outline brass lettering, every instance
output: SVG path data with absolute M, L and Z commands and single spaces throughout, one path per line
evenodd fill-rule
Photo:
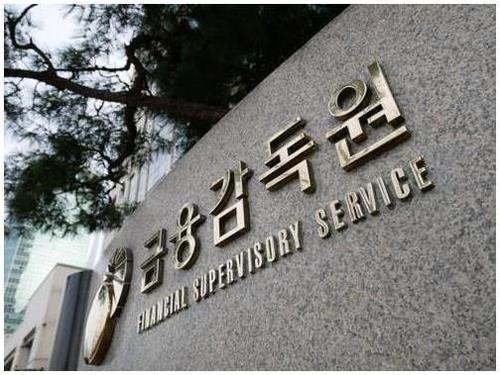
M 419 157 L 410 161 L 410 166 L 418 187 L 422 191 L 426 191 L 431 189 L 434 187 L 434 183 L 431 180 L 427 179 L 427 170 L 425 162 L 422 156 Z
M 333 220 L 335 230 L 339 231 L 343 229 L 348 225 L 343 221 L 341 219 L 344 215 L 344 211 L 340 208 L 341 206 L 341 202 L 337 200 L 333 200 L 330 204 L 330 209 Z
M 252 253 L 253 253 L 253 249 L 251 248 L 246 249 L 247 255 L 248 272 L 250 273 L 254 273 L 254 269 L 253 267 L 254 265 Z
M 408 183 L 402 184 L 401 182 L 406 180 L 407 178 L 402 168 L 396 168 L 391 171 L 390 175 L 391 179 L 394 189 L 396 197 L 401 200 L 407 199 L 410 195 L 411 192 Z
M 225 264 L 221 264 L 220 266 L 219 264 L 217 275 L 218 273 L 218 283 L 217 287 L 221 289 L 225 288 L 226 285 L 225 285 L 223 281 L 223 277 L 225 276 L 224 270 Z
M 273 262 L 276 260 L 275 241 L 274 237 L 272 235 L 266 238 L 266 253 L 267 261 L 269 262 Z
M 346 201 L 348 210 L 351 220 L 353 223 L 357 223 L 360 219 L 364 218 L 364 214 L 362 210 L 361 206 L 359 203 L 359 198 L 357 193 L 355 192 L 349 192 L 346 196 Z
M 327 132 L 326 138 L 334 143 L 341 167 L 347 171 L 357 167 L 372 158 L 378 153 L 393 146 L 409 137 L 410 133 L 405 126 L 400 126 L 403 119 L 384 75 L 381 66 L 375 61 L 367 67 L 371 78 L 370 90 L 374 90 L 373 95 L 369 95 L 368 85 L 363 81 L 355 80 L 337 89 L 332 96 L 329 106 L 329 110 L 332 115 L 344 123 Z M 364 143 L 368 137 L 364 128 L 368 126 L 372 128 L 385 125 L 392 129 L 390 133 L 374 142 Z M 349 105 L 340 105 L 339 98 L 346 90 L 354 91 L 354 96 Z M 355 143 L 368 145 L 353 153 L 351 147 Z
M 180 289 L 181 303 L 181 309 L 185 309 L 188 307 L 187 300 L 186 295 L 187 297 L 187 287 L 183 287 Z
M 385 182 L 381 176 L 380 176 L 376 178 L 377 184 L 385 205 L 387 207 L 391 207 L 394 205 L 393 204 L 390 198 L 389 193 L 386 186 Z
M 263 257 L 261 251 L 262 253 L 262 246 L 260 242 L 256 242 L 254 245 L 253 249 L 254 251 L 255 260 L 254 265 L 255 263 L 255 268 L 260 269 L 263 265 Z
M 321 208 L 315 211 L 315 217 L 316 223 L 320 226 L 317 228 L 317 232 L 320 238 L 324 239 L 330 236 L 330 228 L 327 222 L 327 218 L 326 211 L 322 208 Z
M 243 265 L 244 253 L 243 251 L 237 255 L 235 259 L 236 261 L 236 265 L 237 271 L 239 278 L 244 278 L 245 276 Z
M 215 292 L 214 287 L 215 282 L 217 279 L 217 275 L 215 270 L 214 269 L 210 269 L 209 272 L 209 294 L 211 294 Z
M 156 313 L 157 311 L 157 317 L 156 319 L 158 323 L 164 320 L 163 311 L 163 300 L 160 300 L 157 304 Z
M 227 282 L 228 286 L 229 285 L 233 283 L 234 281 L 233 265 L 233 261 L 232 259 L 228 259 L 226 263 Z
M 278 231 L 278 242 L 279 246 L 280 256 L 285 256 L 290 253 L 289 243 L 287 237 L 288 239 L 288 233 L 286 229 L 285 229 Z
M 165 318 L 167 318 L 169 317 L 171 312 L 170 309 L 170 297 L 168 296 L 164 298 L 164 314 Z
M 145 312 L 145 330 L 149 329 L 150 327 L 150 313 L 149 309 L 146 309 Z
M 137 333 L 141 333 L 143 328 L 143 313 L 141 312 L 138 317 L 137 329 Z
M 199 287 L 200 287 L 200 280 L 199 278 L 195 278 L 193 282 L 193 299 L 194 301 L 199 302 L 201 299 Z
M 180 291 L 178 290 L 176 290 L 174 300 L 175 300 L 174 309 L 173 308 L 174 313 L 178 312 L 180 309 Z
M 365 190 L 362 186 L 359 190 L 362 202 L 363 202 L 367 211 L 372 215 L 374 215 L 378 213 L 377 202 L 376 203 L 374 188 L 371 182 L 367 184 L 367 189 Z
M 273 136 L 268 142 L 269 157 L 265 163 L 270 169 L 259 177 L 260 181 L 265 184 L 267 190 L 274 190 L 279 188 L 285 184 L 293 178 L 297 178 L 300 184 L 301 190 L 306 193 L 312 193 L 315 189 L 315 185 L 312 170 L 306 156 L 316 148 L 316 144 L 305 132 L 296 133 L 307 124 L 302 118 L 298 117 L 297 118 Z M 287 139 L 289 140 L 284 144 Z
M 156 305 L 153 305 L 150 310 L 150 325 L 152 326 L 156 325 Z
M 200 294 L 202 298 L 206 298 L 208 294 L 208 285 L 207 274 L 204 274 L 201 279 L 201 286 L 200 288 L 201 292 Z
M 171 315 L 175 314 L 176 311 L 174 307 L 175 294 L 173 292 L 170 296 L 170 311 Z
M 302 249 L 302 245 L 300 239 L 300 234 L 301 236 L 300 229 L 300 223 L 298 220 L 288 227 L 290 228 L 290 232 L 294 241 L 295 250 L 300 250 Z

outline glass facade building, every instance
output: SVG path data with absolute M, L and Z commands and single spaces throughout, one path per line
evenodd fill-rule
M 21 236 L 20 231 L 20 226 L 15 222 L 8 219 L 5 225 L 4 248 L 4 324 L 5 332 L 11 332 L 21 323 L 24 310 L 23 308 L 16 310 L 16 294 L 21 277 L 28 263 L 32 241 L 32 237 L 28 235 Z
M 31 235 L 19 235 L 15 225 L 8 225 L 8 231 L 5 236 L 4 275 L 4 332 L 13 332 L 22 321 L 24 310 L 31 296 L 56 264 L 65 264 L 84 268 L 87 263 L 90 239 L 89 235 L 68 236 L 64 238 L 60 238 L 38 232 Z
M 173 167 L 175 163 L 182 155 L 182 151 L 177 149 L 177 147 L 173 147 L 169 150 L 158 150 L 152 153 L 150 161 L 141 166 L 132 167 L 129 162 L 127 175 L 123 179 L 123 185 L 114 191 L 117 203 L 121 204 L 126 203 L 133 204 L 142 202 L 150 191 L 155 188 L 158 184 L 170 171 Z M 115 231 L 109 232 L 102 231 L 92 235 L 91 247 L 87 268 L 94 268 L 104 249 L 110 242 L 116 233 Z M 167 139 L 175 145 L 179 142 L 180 138 L 175 133 L 175 124 L 167 122 L 159 132 L 160 136 Z M 145 117 L 139 127 L 147 127 L 152 131 L 159 131 L 156 128 L 157 124 Z
M 20 244 L 21 238 L 19 225 L 11 220 L 7 219 L 4 228 L 4 241 L 5 239 L 4 248 L 4 285 L 5 285 L 9 276 L 9 273 L 16 250 Z

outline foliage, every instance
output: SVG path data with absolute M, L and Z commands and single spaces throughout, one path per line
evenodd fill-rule
M 7 6 L 4 17 L 5 85 L 5 102 L 6 124 L 17 136 L 31 141 L 34 148 L 23 155 L 14 155 L 7 160 L 5 181 L 8 207 L 13 217 L 38 229 L 74 232 L 83 227 L 92 231 L 117 227 L 133 207 L 117 202 L 114 195 L 131 165 L 139 165 L 147 161 L 156 150 L 168 150 L 174 146 L 171 140 L 159 136 L 163 126 L 173 123 L 182 136 L 179 146 L 185 151 L 231 108 L 299 47 L 342 10 L 344 6 L 295 5 L 291 6 L 238 5 L 72 5 L 66 10 L 80 27 L 80 37 L 69 46 L 57 51 L 43 51 L 30 37 L 35 31 L 30 19 L 31 6 L 17 13 Z M 153 121 L 156 127 L 145 126 L 145 119 L 155 116 L 168 121 Z M 122 63 L 108 66 L 110 54 Z

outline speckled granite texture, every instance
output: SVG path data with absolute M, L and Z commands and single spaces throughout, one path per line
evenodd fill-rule
M 117 245 L 133 248 L 135 260 L 130 293 L 104 364 L 98 367 L 80 365 L 80 369 L 131 370 L 396 370 L 419 369 L 466 370 L 495 368 L 495 6 L 363 6 L 351 6 L 266 79 L 188 153 L 127 221 L 106 251 L 106 257 Z M 365 76 L 367 64 L 379 59 L 412 135 L 410 139 L 351 172 L 341 170 L 334 147 L 325 138 L 325 133 L 337 123 L 328 115 L 327 104 L 332 91 L 341 84 Z M 231 286 L 198 304 L 190 300 L 191 307 L 141 335 L 136 333 L 136 318 L 141 311 L 178 287 L 190 285 L 194 278 L 289 224 L 297 218 L 303 222 L 304 249 Z M 425 157 L 436 188 L 424 194 L 417 192 L 410 201 L 398 202 L 392 211 L 382 207 L 381 213 L 324 240 L 317 237 L 313 211 L 333 200 L 400 165 L 421 154 Z M 140 263 L 147 257 L 141 243 L 161 225 L 171 234 L 179 208 L 188 201 L 196 202 L 208 220 L 197 231 L 202 244 L 199 258 L 190 271 L 173 271 L 171 243 L 169 247 L 163 285 L 148 295 L 140 294 Z M 295 181 L 275 192 L 267 192 L 257 177 L 267 170 L 265 141 L 297 114 L 308 120 L 305 132 L 318 143 L 318 150 L 309 158 L 318 184 L 315 194 L 303 194 Z M 249 182 L 251 230 L 221 249 L 212 245 L 212 218 L 207 214 L 215 203 L 215 195 L 208 186 L 228 168 L 235 168 L 240 159 L 256 172 Z M 95 276 L 92 295 L 101 276 Z M 104 270 L 104 258 L 99 267 Z

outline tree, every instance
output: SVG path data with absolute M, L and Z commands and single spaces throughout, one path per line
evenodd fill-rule
M 23 155 L 17 154 L 8 159 L 6 169 L 6 194 L 8 210 L 16 219 L 37 229 L 73 232 L 83 227 L 91 231 L 118 227 L 131 208 L 115 202 L 112 192 L 126 174 L 126 163 L 143 164 L 155 150 L 172 147 L 171 142 L 159 136 L 159 130 L 152 131 L 137 125 L 144 116 L 160 116 L 158 122 L 165 122 L 165 118 L 175 121 L 184 137 L 186 150 L 267 75 L 345 7 L 302 5 L 287 6 L 183 5 L 72 5 L 67 12 L 76 19 L 82 30 L 81 38 L 70 46 L 59 51 L 44 51 L 29 37 L 34 28 L 29 18 L 33 5 L 18 13 L 7 7 L 4 15 L 5 85 L 6 125 L 19 137 L 36 142 L 37 148 Z M 123 63 L 117 66 L 109 66 L 104 63 L 109 54 L 122 55 Z M 124 46 L 119 43 L 116 36 L 130 36 Z

